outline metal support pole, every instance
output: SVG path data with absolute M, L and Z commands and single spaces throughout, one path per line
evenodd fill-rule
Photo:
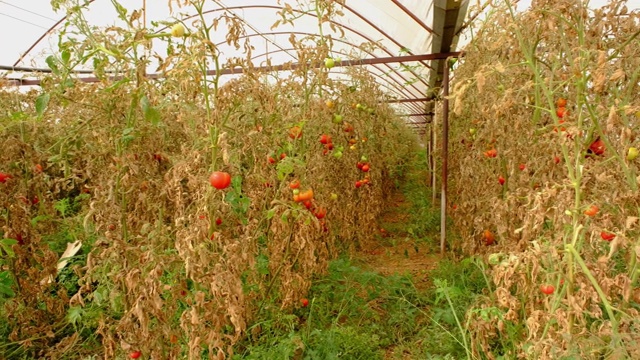
M 449 94 L 449 57 L 445 61 L 443 73 L 443 88 L 442 131 L 442 158 L 441 201 L 441 242 L 440 246 L 441 254 L 445 254 L 446 236 L 447 195 L 448 171 L 447 163 L 448 159 L 448 129 L 449 102 L 448 98 Z
M 433 151 L 435 148 L 435 146 L 433 142 L 433 120 L 434 116 L 432 114 L 431 117 L 431 122 L 429 125 L 429 187 L 433 189 L 436 185 L 435 180 L 436 180 L 434 175 L 435 175 L 436 170 L 434 167 L 435 165 L 433 161 Z

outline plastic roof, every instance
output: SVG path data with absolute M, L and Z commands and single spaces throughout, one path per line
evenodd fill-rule
M 395 100 L 413 123 L 426 116 L 426 100 L 429 88 L 439 86 L 443 64 L 448 53 L 456 50 L 458 35 L 467 11 L 468 0 L 354 0 L 341 2 L 343 15 L 332 19 L 344 32 L 331 28 L 326 22 L 322 29 L 323 36 L 331 36 L 333 40 L 332 55 L 355 64 L 364 64 L 390 96 Z M 289 39 L 293 35 L 299 39 L 308 36 L 319 36 L 318 20 L 311 0 L 212 0 L 205 2 L 204 10 L 211 21 L 223 14 L 241 18 L 245 26 L 246 35 L 254 48 L 252 56 L 255 67 L 268 64 L 275 65 L 298 61 Z M 51 0 L 0 0 L 0 70 L 0 77 L 25 80 L 34 77 L 29 68 L 46 69 L 45 57 L 57 52 L 58 34 L 65 21 L 65 7 L 56 12 L 52 9 Z M 145 9 L 145 24 L 155 31 L 166 31 L 164 25 L 182 21 L 188 28 L 193 25 L 195 11 L 192 6 L 178 7 L 185 0 L 118 0 L 130 12 Z M 121 26 L 125 25 L 118 17 L 112 0 L 85 0 L 89 4 L 84 15 L 90 24 L 98 27 Z M 213 35 L 213 42 L 219 44 L 222 64 L 230 57 L 243 56 L 240 52 L 225 42 L 226 28 L 223 23 Z M 271 27 L 281 17 L 280 13 L 286 4 L 290 5 L 294 16 L 298 17 L 293 24 L 281 24 L 275 28 Z M 163 55 L 166 42 L 154 41 L 152 52 Z M 341 70 L 337 67 L 331 76 L 340 77 Z M 147 73 L 153 73 L 157 67 L 151 63 Z M 65 3 L 84 2 L 80 1 L 56 1 Z M 365 45 L 376 43 L 376 48 Z

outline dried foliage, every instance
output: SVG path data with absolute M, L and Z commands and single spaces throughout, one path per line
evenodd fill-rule
M 271 307 L 294 308 L 309 288 L 312 276 L 325 272 L 328 261 L 344 250 L 356 249 L 374 236 L 377 216 L 401 165 L 415 149 L 415 139 L 387 105 L 374 80 L 362 69 L 350 69 L 346 83 L 329 79 L 328 69 L 315 67 L 328 55 L 327 43 L 296 42 L 300 63 L 309 63 L 284 75 L 256 73 L 249 60 L 235 59 L 233 64 L 218 64 L 217 51 L 197 20 L 189 37 L 169 41 L 168 56 L 159 58 L 163 80 L 145 78 L 137 46 L 152 47 L 136 15 L 123 16 L 130 28 L 92 29 L 72 6 L 69 21 L 87 37 L 85 42 L 61 42 L 63 50 L 50 61 L 60 67 L 44 80 L 42 88 L 23 95 L 9 90 L 0 93 L 2 151 L 0 155 L 0 170 L 13 176 L 0 185 L 0 231 L 3 239 L 17 239 L 14 256 L 0 264 L 0 270 L 12 274 L 15 294 L 2 301 L 9 341 L 0 351 L 55 359 L 96 349 L 79 345 L 89 337 L 100 344 L 103 358 L 122 358 L 127 351 L 140 350 L 150 358 L 173 359 L 226 358 L 257 316 Z M 75 287 L 66 288 L 55 268 L 68 239 L 84 243 L 79 256 L 65 271 L 74 274 Z M 313 207 L 328 209 L 322 220 L 293 199 L 288 185 L 294 178 L 315 192 Z M 101 81 L 90 85 L 75 81 L 69 71 L 71 64 L 91 60 Z M 228 40 L 250 56 L 250 47 L 239 40 L 245 25 L 227 14 L 213 21 L 227 24 Z M 204 76 L 202 68 L 224 69 L 239 65 L 246 71 L 221 86 L 220 75 Z M 214 169 L 232 174 L 232 185 L 227 190 L 215 190 L 206 180 Z M 331 135 L 336 146 L 344 146 L 342 158 L 325 153 L 318 140 L 322 132 Z M 357 189 L 353 184 L 365 176 L 355 165 L 364 154 L 370 160 L 369 184 Z M 355 129 L 348 133 L 331 121 L 337 112 Z M 303 137 L 294 139 L 288 135 L 292 126 L 301 126 Z M 321 9 L 337 11 L 339 3 L 326 1 Z M 202 5 L 198 2 L 173 2 L 173 6 Z M 123 76 L 117 81 L 108 75 L 115 69 Z M 356 104 L 363 104 L 372 111 L 361 110 Z M 74 3 L 57 1 L 56 7 Z M 349 140 L 358 141 L 351 150 Z
M 467 49 L 466 56 L 456 69 L 452 93 L 450 198 L 455 207 L 450 213 L 463 241 L 455 246 L 467 253 L 487 255 L 492 266 L 490 274 L 497 288 L 469 314 L 475 354 L 482 358 L 495 359 L 499 357 L 537 359 L 576 358 L 638 358 L 638 277 L 637 262 L 640 246 L 640 202 L 638 169 L 640 161 L 631 154 L 639 147 L 637 136 L 640 129 L 640 40 L 640 13 L 628 11 L 624 1 L 611 1 L 602 9 L 590 10 L 584 0 L 534 1 L 530 10 L 518 14 L 505 1 L 495 7 Z M 541 292 L 540 285 L 554 285 L 555 291 L 550 296 Z M 616 236 L 611 242 L 603 240 L 608 234 Z

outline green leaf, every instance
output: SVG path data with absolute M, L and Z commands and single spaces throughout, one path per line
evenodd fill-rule
M 53 55 L 49 55 L 45 60 L 45 61 L 50 69 L 51 69 L 52 73 L 56 75 L 60 75 L 60 71 L 57 65 L 57 61 Z
M 272 219 L 275 215 L 275 209 L 269 209 L 267 212 L 267 218 L 268 220 Z
M 157 125 L 160 121 L 161 118 L 160 113 L 157 109 L 152 106 L 151 105 L 147 96 L 143 96 L 140 100 L 140 104 L 146 120 L 151 122 L 153 125 Z
M 38 117 L 41 117 L 44 113 L 47 107 L 50 100 L 50 94 L 48 93 L 43 93 L 36 98 L 35 105 L 36 110 Z
M 8 271 L 4 271 L 0 272 L 0 294 L 7 295 L 5 296 L 11 297 L 15 296 L 15 294 L 12 289 L 12 285 L 14 285 L 14 282 L 11 273 Z
M 14 257 L 14 253 L 12 248 L 11 247 L 19 242 L 15 239 L 6 238 L 4 239 L 0 239 L 0 247 L 5 254 L 10 258 Z
M 80 320 L 81 320 L 84 315 L 84 311 L 81 307 L 77 306 L 73 306 L 68 309 L 66 317 L 67 321 L 75 327 Z
M 64 65 L 68 67 L 70 61 L 71 53 L 66 49 L 61 52 L 61 58 Z

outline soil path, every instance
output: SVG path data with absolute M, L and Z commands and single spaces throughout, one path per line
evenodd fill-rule
M 430 286 L 429 272 L 436 267 L 441 257 L 435 246 L 429 241 L 416 239 L 405 230 L 411 219 L 411 205 L 400 190 L 396 190 L 386 204 L 386 211 L 380 216 L 379 223 L 381 227 L 380 234 L 372 244 L 355 257 L 362 262 L 366 268 L 384 275 L 401 274 L 411 274 L 416 288 L 422 290 Z

